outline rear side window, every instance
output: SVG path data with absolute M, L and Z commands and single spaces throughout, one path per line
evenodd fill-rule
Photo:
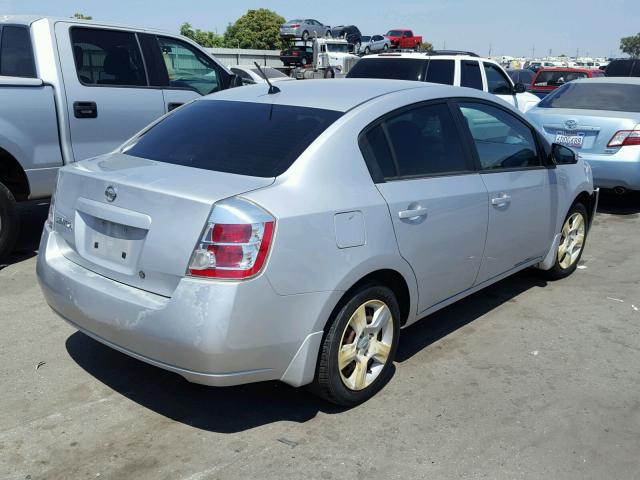
M 571 81 L 581 78 L 587 78 L 588 74 L 585 72 L 563 71 L 541 71 L 537 76 L 534 83 L 534 86 L 541 87 L 547 86 L 558 87 L 563 85 Z
M 321 133 L 341 116 L 343 112 L 292 106 L 230 101 L 204 100 L 197 101 L 178 109 L 123 149 L 126 154 L 168 163 L 215 171 L 258 177 L 275 177 L 286 171 L 302 153 Z
M 71 31 L 71 39 L 77 74 L 81 83 L 88 85 L 119 86 L 147 86 L 147 81 L 142 57 L 135 33 L 112 30 L 83 28 L 73 27 Z
M 640 113 L 640 85 L 613 83 L 592 83 L 587 81 L 567 84 L 551 93 L 540 102 L 537 106 L 544 108 L 589 109 L 596 110 L 629 112 Z
M 503 71 L 496 65 L 489 63 L 483 63 L 488 86 L 488 92 L 497 95 L 508 95 L 512 94 L 512 89 L 511 84 Z
M 371 58 L 373 59 L 360 60 L 352 67 L 347 75 L 347 78 L 373 78 L 420 81 L 423 80 L 423 74 L 425 67 L 426 60 L 403 58 Z
M 426 80 L 428 82 L 451 85 L 454 85 L 454 78 L 455 64 L 454 60 L 430 60 L 427 65 Z
M 462 60 L 461 63 L 461 86 L 466 87 L 483 90 L 482 78 L 481 76 L 479 64 L 477 61 L 466 61 Z
M 385 179 L 391 179 L 402 177 L 414 177 L 464 172 L 472 169 L 462 149 L 457 127 L 446 103 L 417 106 L 384 120 L 381 125 L 368 132 L 366 136 L 367 142 L 371 150 L 365 151 L 365 155 L 373 155 L 384 174 Z M 384 137 L 384 131 L 388 139 L 388 144 Z
M 0 45 L 0 75 L 9 76 L 32 78 L 36 77 L 35 65 L 29 32 L 26 27 L 16 26 L 6 26 L 1 28 Z
M 630 59 L 626 60 L 614 60 L 607 66 L 606 71 L 606 76 L 611 77 L 617 77 L 640 76 L 640 60 L 636 60 Z

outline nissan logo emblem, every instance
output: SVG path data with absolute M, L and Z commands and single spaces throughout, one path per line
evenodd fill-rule
M 576 128 L 577 126 L 577 122 L 574 120 L 568 120 L 565 122 L 565 126 L 569 129 L 572 130 Z
M 116 189 L 112 186 L 108 186 L 105 191 L 105 196 L 107 201 L 111 203 L 112 202 L 117 198 L 117 193 Z

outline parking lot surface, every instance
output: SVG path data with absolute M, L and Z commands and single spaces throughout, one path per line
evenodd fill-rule
M 54 315 L 43 300 L 35 277 L 36 247 L 48 206 L 34 204 L 23 209 L 23 232 L 18 250 L 0 270 L 0 479 L 212 479 L 281 478 L 310 479 L 474 478 L 637 479 L 640 469 L 640 245 L 640 198 L 603 196 L 579 269 L 566 280 L 547 283 L 537 271 L 527 270 L 494 285 L 402 331 L 394 379 L 371 401 L 349 411 L 329 406 L 302 390 L 272 382 L 220 389 L 189 384 L 180 377 L 122 355 L 77 332 Z

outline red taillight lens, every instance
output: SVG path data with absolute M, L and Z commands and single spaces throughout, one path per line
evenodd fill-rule
M 188 273 L 190 276 L 229 279 L 244 279 L 257 275 L 262 269 L 266 260 L 272 240 L 275 224 L 273 217 L 256 205 L 245 200 L 235 198 L 216 205 L 205 227 L 199 243 L 194 250 L 189 265 Z M 238 223 L 221 223 L 223 222 L 238 221 Z
M 288 28 L 299 28 L 300 26 L 300 24 L 293 24 L 288 26 L 290 27 Z
M 625 146 L 640 145 L 640 129 L 636 129 L 634 130 L 623 130 L 616 132 L 608 143 L 607 147 L 618 147 Z

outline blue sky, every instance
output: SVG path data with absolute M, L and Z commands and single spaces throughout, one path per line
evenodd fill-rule
M 388 29 L 402 27 L 412 28 L 438 48 L 473 50 L 482 55 L 488 55 L 490 46 L 493 55 L 531 55 L 533 47 L 537 56 L 549 53 L 575 55 L 577 48 L 581 55 L 601 56 L 618 55 L 619 38 L 640 32 L 640 0 L 494 0 L 482 2 L 477 0 L 419 1 L 390 0 L 346 1 L 324 0 L 320 1 L 188 0 L 0 0 L 0 15 L 23 13 L 69 16 L 76 12 L 93 15 L 94 19 L 127 23 L 176 31 L 182 22 L 187 21 L 198 28 L 223 32 L 229 22 L 233 22 L 248 9 L 266 7 L 287 18 L 310 17 L 331 25 L 344 24 L 356 24 L 365 33 L 385 33 Z

